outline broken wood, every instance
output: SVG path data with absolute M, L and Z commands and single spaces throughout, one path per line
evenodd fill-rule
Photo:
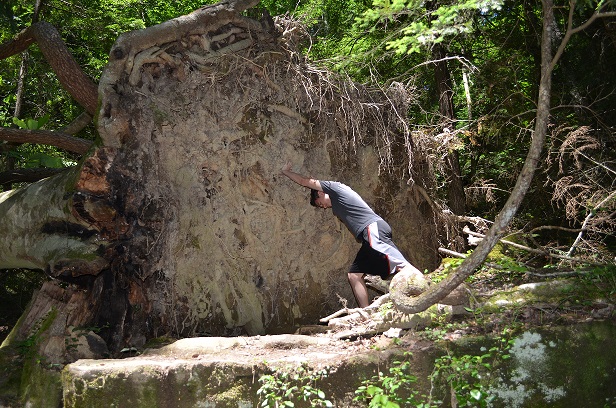
M 500 239 L 499 242 L 513 247 L 519 249 L 536 254 L 542 255 L 548 257 L 560 259 L 576 263 L 581 263 L 595 265 L 601 265 L 584 259 L 580 259 L 571 257 L 566 255 L 562 255 L 545 250 L 533 248 L 504 239 Z M 464 227 L 463 231 L 469 235 L 481 239 L 485 238 L 485 235 L 472 231 L 467 227 Z

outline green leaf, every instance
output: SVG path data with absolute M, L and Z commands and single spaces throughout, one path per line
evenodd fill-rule
M 478 401 L 481 399 L 482 395 L 481 391 L 477 390 L 478 389 L 474 389 L 470 391 L 470 393 L 471 397 Z
M 38 129 L 38 121 L 35 119 L 27 119 L 26 121 L 27 125 L 27 129 L 34 130 Z
M 19 127 L 19 128 L 24 129 L 28 129 L 26 122 L 18 118 L 14 117 L 13 119 L 13 123 Z
M 55 168 L 60 168 L 64 167 L 63 163 L 61 158 L 45 155 L 41 155 L 40 159 L 41 163 L 44 167 Z

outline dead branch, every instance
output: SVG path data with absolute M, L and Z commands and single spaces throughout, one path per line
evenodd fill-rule
M 586 270 L 576 270 L 572 271 L 565 271 L 546 273 L 531 272 L 533 271 L 526 272 L 530 275 L 542 278 L 549 278 L 569 276 L 573 276 L 584 275 L 589 273 L 592 271 Z
M 513 247 L 519 249 L 525 250 L 525 251 L 549 257 L 565 260 L 570 262 L 588 264 L 599 265 L 601 264 L 594 263 L 584 259 L 580 259 L 571 257 L 567 255 L 562 255 L 551 252 L 550 251 L 533 248 L 520 244 L 511 241 L 500 239 L 499 242 Z M 485 235 L 472 231 L 466 227 L 462 230 L 469 235 L 479 238 L 483 239 Z
M 320 319 L 320 323 L 328 323 L 334 319 L 344 315 L 355 316 L 360 316 L 363 318 L 368 318 L 371 313 L 376 310 L 384 304 L 389 301 L 389 294 L 385 294 L 374 300 L 370 305 L 365 308 L 347 308 L 346 306 L 330 315 Z
M 88 124 L 92 122 L 92 116 L 85 112 L 83 112 L 69 124 L 60 130 L 60 133 L 63 133 L 67 135 L 73 136 L 85 128 Z
M 585 219 L 583 223 L 580 231 L 574 242 L 571 247 L 567 253 L 567 256 L 570 257 L 574 254 L 573 253 L 581 240 L 583 236 L 585 231 L 587 231 L 590 221 L 596 214 L 596 208 L 600 208 L 610 201 L 616 197 L 616 190 L 610 193 L 606 198 L 601 201 L 596 205 L 594 207 L 588 214 Z
M 439 247 L 438 250 L 441 253 L 445 255 L 453 256 L 454 257 L 463 259 L 467 257 L 467 255 L 451 250 L 445 248 Z

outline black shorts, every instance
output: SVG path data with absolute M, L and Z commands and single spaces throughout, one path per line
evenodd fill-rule
M 362 245 L 350 267 L 349 272 L 354 273 L 365 273 L 371 275 L 377 275 L 384 279 L 388 278 L 390 274 L 388 256 L 374 249 L 363 239 Z
M 381 278 L 386 279 L 392 276 L 400 269 L 410 264 L 400 252 L 393 242 L 392 237 L 391 228 L 388 223 L 381 219 L 379 219 L 366 227 L 358 237 L 361 241 L 362 245 L 355 259 L 350 268 L 349 272 L 354 273 L 363 273 L 380 276 Z

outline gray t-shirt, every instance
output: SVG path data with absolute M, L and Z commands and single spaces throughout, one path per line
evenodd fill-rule
M 361 196 L 348 186 L 342 183 L 333 181 L 319 181 L 324 192 L 330 196 L 333 214 L 340 219 L 353 235 L 357 238 L 368 225 L 376 221 L 381 219 L 368 205 L 361 197 Z

